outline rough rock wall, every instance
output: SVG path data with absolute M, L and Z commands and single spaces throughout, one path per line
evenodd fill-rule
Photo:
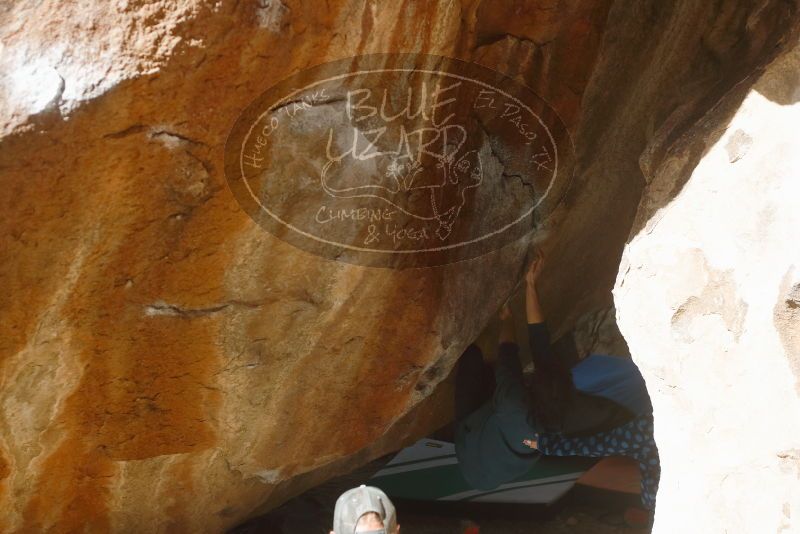
M 573 326 L 583 314 L 604 309 L 612 304 L 609 290 L 614 284 L 623 246 L 628 237 L 649 171 L 648 165 L 658 165 L 674 141 L 727 93 L 740 84 L 753 70 L 774 55 L 774 48 L 782 41 L 788 29 L 796 25 L 796 2 L 768 2 L 756 6 L 748 2 L 622 2 L 613 3 L 606 25 L 601 51 L 583 101 L 583 122 L 575 137 L 578 166 L 572 191 L 563 207 L 564 218 L 553 240 L 552 263 L 558 266 L 541 294 L 547 312 L 559 318 L 559 333 Z
M 770 65 L 739 105 L 740 95 L 731 95 L 679 141 L 665 162 L 652 169 L 632 239 L 627 246 L 614 292 L 620 327 L 645 378 L 654 404 L 657 440 L 661 454 L 662 476 L 654 532 L 796 532 L 800 527 L 800 325 L 800 248 L 797 243 L 800 226 L 800 137 L 796 131 L 800 113 L 800 45 Z M 682 171 L 698 150 L 703 154 L 684 186 Z M 675 199 L 665 203 L 664 192 L 679 188 Z M 709 132 L 723 126 L 717 135 Z
M 512 63 L 517 70 L 542 72 L 536 87 L 575 128 L 581 94 L 595 57 L 607 4 L 569 2 L 560 9 L 507 6 L 504 17 L 485 4 L 340 2 L 322 8 L 318 2 L 104 2 L 17 2 L 3 6 L 4 117 L 0 165 L 2 169 L 2 305 L 2 484 L 0 488 L 0 530 L 27 532 L 49 530 L 218 532 L 334 473 L 388 452 L 444 423 L 450 415 L 447 403 L 411 410 L 429 394 L 515 285 L 528 244 L 522 242 L 472 261 L 424 271 L 373 269 L 313 257 L 267 234 L 244 214 L 226 187 L 222 170 L 224 140 L 238 114 L 263 90 L 299 69 L 332 59 L 377 51 L 417 51 Z M 503 35 L 505 20 L 517 20 L 519 36 Z M 549 64 L 554 54 L 570 58 Z M 545 51 L 536 44 L 554 40 Z
M 332 474 L 399 447 L 449 418 L 446 389 L 433 389 L 515 285 L 528 243 L 522 242 L 475 260 L 426 270 L 394 271 L 337 263 L 306 254 L 265 233 L 243 213 L 225 187 L 222 166 L 224 140 L 238 113 L 262 90 L 301 68 L 340 57 L 379 51 L 421 51 L 481 62 L 522 80 L 555 107 L 575 139 L 579 165 L 568 201 L 549 223 L 553 254 L 543 297 L 554 327 L 563 331 L 583 315 L 605 307 L 645 181 L 637 161 L 646 148 L 655 168 L 672 141 L 748 74 L 769 60 L 795 20 L 795 4 L 783 2 L 591 2 L 587 1 L 339 3 L 244 1 L 232 2 L 14 2 L 3 5 L 2 100 L 0 279 L 7 290 L 0 295 L 1 436 L 0 530 L 218 532 Z

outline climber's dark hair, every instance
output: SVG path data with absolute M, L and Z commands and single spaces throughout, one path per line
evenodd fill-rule
M 529 424 L 539 432 L 556 433 L 568 437 L 589 436 L 618 427 L 630 421 L 636 416 L 630 409 L 607 398 L 578 391 L 574 385 L 570 368 L 557 361 L 540 363 L 538 368 L 526 379 L 526 387 L 529 399 Z
M 557 433 L 562 432 L 566 412 L 571 404 L 575 390 L 570 369 L 556 361 L 540 363 L 531 375 L 526 377 L 526 388 L 528 396 L 530 424 L 540 432 Z

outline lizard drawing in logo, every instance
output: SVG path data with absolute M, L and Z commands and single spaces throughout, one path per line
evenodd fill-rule
M 398 150 L 378 151 L 373 143 L 366 140 L 366 136 L 377 131 L 361 131 L 354 127 L 352 149 L 337 157 L 330 157 L 331 136 L 329 136 L 329 157 L 322 169 L 320 179 L 323 190 L 333 198 L 378 198 L 413 218 L 436 224 L 436 236 L 443 242 L 451 233 L 454 225 L 467 201 L 469 191 L 480 186 L 483 181 L 483 171 L 479 150 L 466 148 L 467 132 L 462 126 L 452 124 L 441 128 L 422 128 L 413 132 L 401 132 Z M 366 149 L 358 150 L 366 145 Z

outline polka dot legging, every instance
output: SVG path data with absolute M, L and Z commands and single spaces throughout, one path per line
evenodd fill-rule
M 542 433 L 538 437 L 538 448 L 544 455 L 565 456 L 581 456 L 590 457 L 623 456 L 632 457 L 638 461 L 641 478 L 641 498 L 644 508 L 654 509 L 660 474 L 660 464 L 657 446 L 654 440 L 654 426 L 652 413 L 638 416 L 626 424 L 605 432 L 586 437 L 568 438 L 553 434 Z

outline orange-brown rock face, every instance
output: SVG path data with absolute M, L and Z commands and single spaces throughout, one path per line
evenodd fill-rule
M 647 141 L 656 137 L 654 163 L 670 145 L 670 133 L 684 129 L 745 75 L 766 62 L 789 28 L 793 13 L 780 2 L 768 2 L 759 10 L 730 0 L 720 14 L 709 7 L 647 2 L 632 8 L 606 1 L 328 2 L 263 1 L 55 2 L 14 2 L 3 7 L 0 172 L 0 279 L 4 290 L 0 296 L 0 530 L 11 532 L 219 532 L 331 475 L 395 449 L 448 421 L 447 390 L 434 388 L 516 285 L 531 236 L 473 259 L 420 269 L 374 268 L 311 254 L 265 231 L 245 213 L 224 182 L 225 139 L 241 111 L 269 86 L 314 64 L 374 52 L 413 52 L 453 57 L 494 68 L 529 86 L 556 111 L 575 141 L 577 172 L 565 204 L 541 224 L 552 231 L 553 267 L 544 296 L 555 328 L 567 328 L 580 315 L 608 303 L 623 244 L 632 223 L 643 184 L 637 161 Z

